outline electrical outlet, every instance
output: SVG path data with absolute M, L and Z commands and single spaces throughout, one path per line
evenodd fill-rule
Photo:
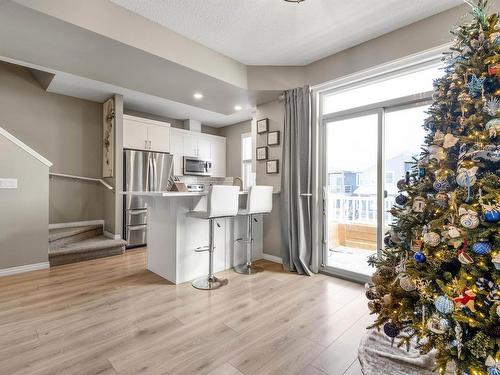
M 18 180 L 15 178 L 0 178 L 0 189 L 17 189 L 18 185 Z

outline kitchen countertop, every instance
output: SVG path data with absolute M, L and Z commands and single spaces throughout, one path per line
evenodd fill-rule
M 203 192 L 173 192 L 171 191 L 159 192 L 137 191 L 132 191 L 128 192 L 123 192 L 120 194 L 127 195 L 149 196 L 154 197 L 188 197 L 205 196 L 209 193 L 205 191 Z M 248 191 L 240 191 L 239 194 L 244 195 L 248 194 Z M 273 194 L 277 194 L 280 192 L 273 192 Z

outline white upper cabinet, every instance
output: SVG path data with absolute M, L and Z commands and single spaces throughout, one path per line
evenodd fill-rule
M 170 124 L 166 123 L 142 118 L 126 115 L 124 115 L 123 130 L 123 144 L 124 148 L 129 148 L 143 150 L 149 150 L 161 152 L 170 152 Z
M 174 156 L 174 175 L 183 175 L 183 156 L 199 157 L 212 160 L 212 176 L 217 177 L 226 177 L 226 139 L 222 137 L 200 133 L 193 132 L 181 129 L 170 128 L 170 151 Z
M 183 174 L 183 166 L 184 144 L 184 133 L 174 128 L 171 128 L 170 141 L 170 151 L 173 155 L 174 169 L 174 175 L 179 176 Z
M 210 159 L 212 158 L 211 153 L 211 140 L 203 137 L 202 137 L 198 139 L 198 155 L 196 156 L 206 159 Z
M 211 140 L 211 156 L 213 168 L 212 169 L 212 176 L 217 177 L 226 177 L 226 138 L 215 138 Z

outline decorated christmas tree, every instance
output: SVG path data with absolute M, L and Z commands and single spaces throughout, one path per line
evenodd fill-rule
M 498 227 L 500 216 L 500 14 L 487 15 L 487 0 L 472 4 L 472 22 L 456 27 L 452 32 L 454 41 L 450 52 L 444 55 L 445 68 L 443 77 L 434 82 L 435 91 L 427 120 L 423 123 L 427 133 L 422 152 L 411 173 L 398 183 L 400 193 L 391 212 L 395 220 L 384 240 L 385 247 L 380 258 L 373 257 L 370 261 L 376 268 L 371 284 L 366 292 L 370 310 L 378 315 L 374 325 L 400 345 L 416 345 L 423 354 L 436 349 L 436 372 L 443 373 L 453 367 L 455 374 L 500 374 L 500 238 Z

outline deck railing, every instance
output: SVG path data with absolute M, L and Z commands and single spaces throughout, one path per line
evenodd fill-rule
M 334 221 L 340 223 L 348 223 L 371 224 L 376 225 L 377 221 L 377 207 L 376 196 L 359 197 L 357 196 L 347 196 L 342 194 L 330 193 L 329 196 L 329 202 L 328 213 L 329 221 Z M 388 196 L 384 201 L 385 223 L 387 224 L 392 221 L 392 217 L 388 212 L 394 203 L 394 196 Z

